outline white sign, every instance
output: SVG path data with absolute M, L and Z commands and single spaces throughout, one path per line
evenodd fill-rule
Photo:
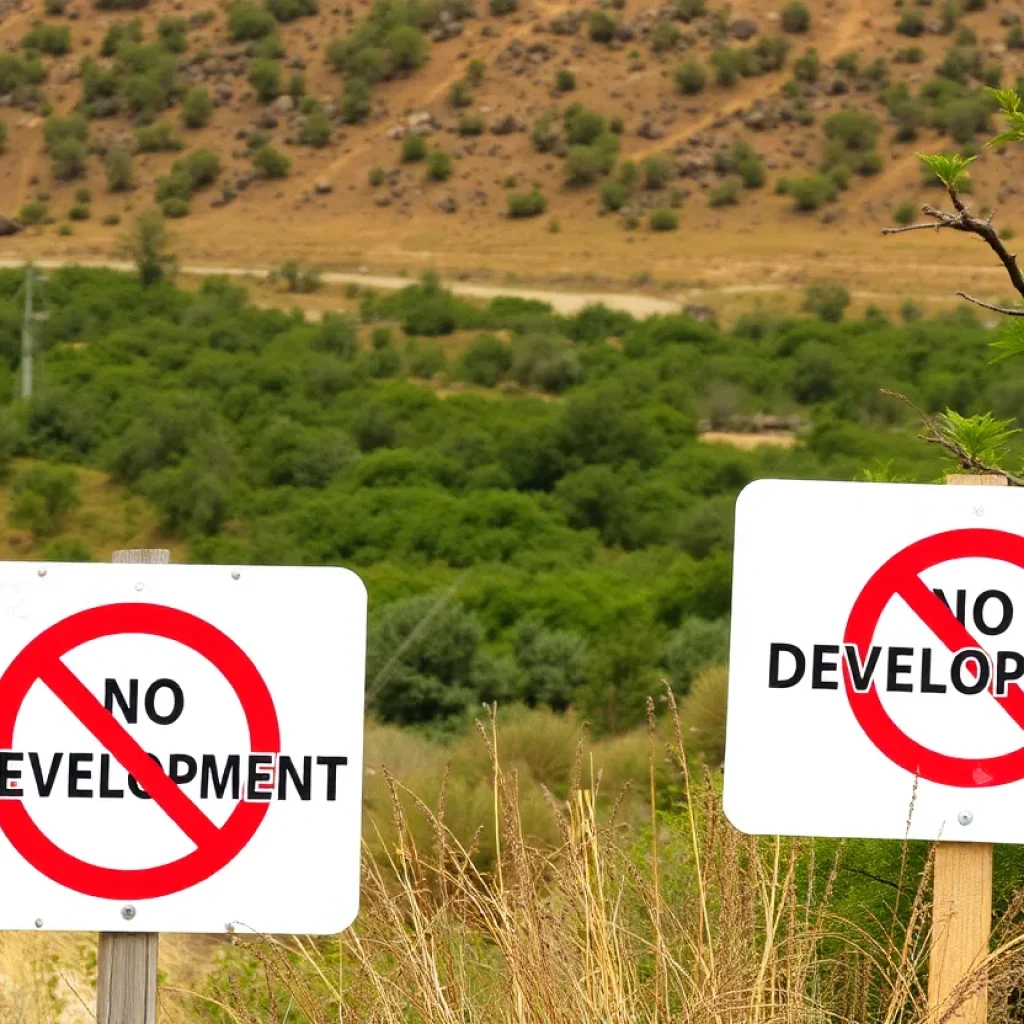
M 0 928 L 111 931 L 334 933 L 352 923 L 358 910 L 366 595 L 359 579 L 345 569 L 168 565 L 0 563 Z
M 760 481 L 745 488 L 737 503 L 725 782 L 725 813 L 740 830 L 755 833 L 1024 843 L 1024 512 L 1024 492 L 1013 488 L 779 481 Z

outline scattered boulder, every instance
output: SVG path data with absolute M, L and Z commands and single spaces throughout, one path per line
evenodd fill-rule
M 741 41 L 746 41 L 758 33 L 758 26 L 753 20 L 747 19 L 738 19 L 732 23 L 729 30 L 732 37 Z
M 273 108 L 275 112 L 282 115 L 286 115 L 292 112 L 295 108 L 295 102 L 292 96 L 285 94 L 278 97 L 273 104 Z
M 326 178 L 318 178 L 314 184 L 314 191 L 318 194 L 324 195 L 333 192 L 334 188 L 333 182 Z
M 645 120 L 637 128 L 636 133 L 638 137 L 653 141 L 657 141 L 664 137 L 665 133 L 663 129 L 649 120 Z
M 490 130 L 493 135 L 507 135 L 526 130 L 525 126 L 520 123 L 513 114 L 505 114 L 492 124 Z
M 23 229 L 23 225 L 17 221 L 6 217 L 0 216 L 0 237 L 12 236 L 20 233 Z
M 434 204 L 434 208 L 438 211 L 443 213 L 452 214 L 457 212 L 459 208 L 459 204 L 455 195 L 451 193 L 447 193 Z

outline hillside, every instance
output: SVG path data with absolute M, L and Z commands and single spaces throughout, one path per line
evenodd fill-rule
M 993 0 L 907 2 L 830 0 L 767 7 L 684 0 L 615 0 L 609 5 L 508 0 L 378 4 L 275 0 L 275 16 L 252 3 L 214 8 L 197 0 L 23 0 L 0 7 L 0 118 L 7 123 L 6 152 L 0 156 L 0 214 L 12 215 L 38 200 L 34 213 L 56 223 L 5 242 L 2 255 L 109 255 L 118 234 L 114 220 L 155 202 L 157 189 L 173 215 L 181 253 L 192 261 L 266 267 L 292 255 L 333 267 L 416 272 L 426 266 L 482 278 L 653 283 L 668 291 L 733 285 L 767 291 L 814 277 L 841 277 L 854 289 L 888 295 L 910 283 L 945 294 L 960 285 L 1001 290 L 998 274 L 960 239 L 878 238 L 899 206 L 942 197 L 924 181 L 913 151 L 923 148 L 977 149 L 993 125 L 983 83 L 1013 84 L 1024 67 L 1024 35 L 1016 6 Z M 978 203 L 1001 204 L 1015 193 L 1010 154 L 987 151 L 974 167 Z M 89 157 L 54 167 L 50 151 L 74 125 L 55 125 L 47 143 L 43 114 L 87 113 Z M 182 148 L 169 152 L 135 152 L 132 189 L 108 193 L 104 153 L 159 147 L 162 122 Z M 191 199 L 159 180 L 196 148 L 217 152 L 220 166 L 196 167 Z M 284 177 L 262 178 L 251 157 L 268 145 L 291 160 Z M 408 135 L 423 137 L 428 159 L 402 162 Z M 651 230 L 650 210 L 662 208 L 658 228 Z M 1000 212 L 1006 227 L 1013 228 L 1013 208 Z M 195 130 L 181 124 L 183 102 L 194 125 Z M 157 123 L 143 142 L 136 128 Z M 521 215 L 507 215 L 512 192 Z

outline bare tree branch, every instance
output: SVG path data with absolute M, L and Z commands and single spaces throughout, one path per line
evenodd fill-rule
M 989 303 L 969 295 L 961 291 L 957 291 L 957 296 L 986 309 L 1008 316 L 1015 316 L 1019 317 L 1024 316 L 1024 307 L 1005 307 Z
M 889 227 L 882 229 L 882 234 L 885 235 L 897 234 L 911 231 L 922 230 L 931 230 L 936 231 L 942 228 L 952 226 L 948 224 L 923 222 L 910 225 L 895 227 Z
M 924 427 L 924 433 L 918 435 L 921 440 L 934 444 L 946 450 L 957 462 L 960 468 L 972 472 L 996 475 L 1005 479 L 1010 486 L 1024 487 L 1024 479 L 996 466 L 988 465 L 971 455 L 942 429 L 933 417 L 929 416 L 904 394 L 887 389 L 879 389 L 882 394 L 897 399 L 912 408 L 921 419 Z

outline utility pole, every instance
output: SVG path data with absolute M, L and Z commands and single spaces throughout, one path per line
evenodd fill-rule
M 32 398 L 34 382 L 34 357 L 36 349 L 35 324 L 47 320 L 49 316 L 47 312 L 35 312 L 34 307 L 34 290 L 36 283 L 41 284 L 47 279 L 30 264 L 26 268 L 25 291 L 22 337 L 20 381 L 20 394 L 22 399 Z
M 26 267 L 25 292 L 22 337 L 21 360 L 21 399 L 31 398 L 33 385 L 34 329 L 33 291 L 35 274 L 35 268 L 30 264 Z

